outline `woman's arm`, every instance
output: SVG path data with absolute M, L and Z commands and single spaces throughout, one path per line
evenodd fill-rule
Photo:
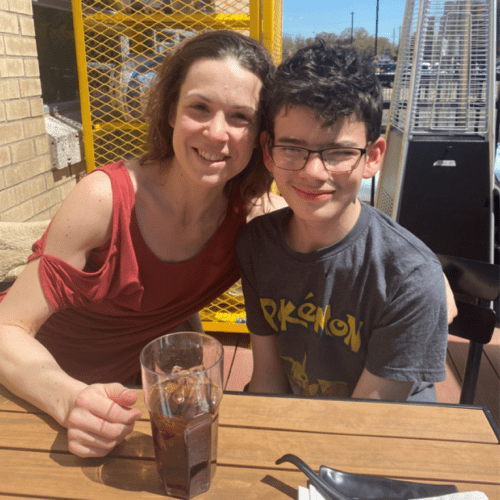
M 136 393 L 118 384 L 95 385 L 89 386 L 67 375 L 59 366 L 51 354 L 35 337 L 39 328 L 52 314 L 53 310 L 43 292 L 39 276 L 39 259 L 29 262 L 0 304 L 0 382 L 12 392 L 43 410 L 68 429 L 69 450 L 81 456 L 104 456 L 132 430 L 133 424 L 140 414 L 139 410 L 127 408 L 136 400 Z M 92 249 L 105 243 L 111 235 L 112 196 L 109 178 L 105 173 L 96 173 L 83 179 L 66 198 L 51 224 L 48 234 L 44 253 L 53 255 L 66 261 L 76 268 L 82 270 Z

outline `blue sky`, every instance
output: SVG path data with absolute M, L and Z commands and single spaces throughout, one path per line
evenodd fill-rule
M 351 12 L 354 12 L 354 29 L 362 27 L 366 29 L 369 34 L 375 35 L 377 0 L 282 0 L 283 26 L 283 33 L 293 37 L 299 34 L 306 38 L 322 32 L 327 32 L 339 34 L 345 29 L 351 29 Z M 392 43 L 394 34 L 394 42 L 398 43 L 400 28 L 402 29 L 406 0 L 379 0 L 379 14 L 378 37 L 387 37 Z

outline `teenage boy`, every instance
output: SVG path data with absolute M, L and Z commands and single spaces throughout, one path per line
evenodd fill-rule
M 387 143 L 380 135 L 382 112 L 381 88 L 371 63 L 351 47 L 328 48 L 320 39 L 282 63 L 267 83 L 266 109 L 268 116 L 267 131 L 261 137 L 265 163 L 289 207 L 255 219 L 240 232 L 238 253 L 254 360 L 250 391 L 317 395 L 394 400 L 436 401 L 434 383 L 444 379 L 448 326 L 444 276 L 439 261 L 426 245 L 383 213 L 359 201 L 357 195 L 362 179 L 371 179 L 380 169 Z

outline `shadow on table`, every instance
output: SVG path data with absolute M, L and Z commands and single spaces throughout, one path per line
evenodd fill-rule
M 84 475 L 93 482 L 126 491 L 143 491 L 164 495 L 157 473 L 156 464 L 154 458 L 153 441 L 151 436 L 140 432 L 135 431 L 109 455 L 101 458 L 80 458 L 68 453 L 52 452 L 50 457 L 62 466 L 73 466 L 80 467 Z M 55 439 L 54 446 L 61 439 L 67 439 L 65 435 Z
M 270 475 L 266 475 L 261 481 L 263 483 L 268 485 L 285 494 L 294 500 L 298 497 L 298 490 L 292 487 Z
M 67 443 L 67 431 L 58 425 L 59 431 L 51 447 L 50 458 L 61 466 L 71 468 L 80 469 L 85 477 L 94 483 L 103 485 L 124 491 L 138 492 L 142 491 L 161 495 L 165 495 L 163 488 L 158 477 L 154 453 L 153 439 L 150 435 L 136 430 L 108 456 L 100 458 L 80 458 L 68 452 Z M 294 500 L 298 497 L 298 490 L 271 475 L 267 474 L 259 481 L 264 484 Z M 51 417 L 47 417 L 48 424 Z

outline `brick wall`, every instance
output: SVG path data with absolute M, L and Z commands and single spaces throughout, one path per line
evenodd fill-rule
M 32 7 L 32 0 L 0 0 L 0 222 L 17 222 L 43 220 L 52 218 L 63 199 L 85 172 L 84 162 L 59 170 L 53 170 L 49 136 L 46 132 L 34 27 Z

